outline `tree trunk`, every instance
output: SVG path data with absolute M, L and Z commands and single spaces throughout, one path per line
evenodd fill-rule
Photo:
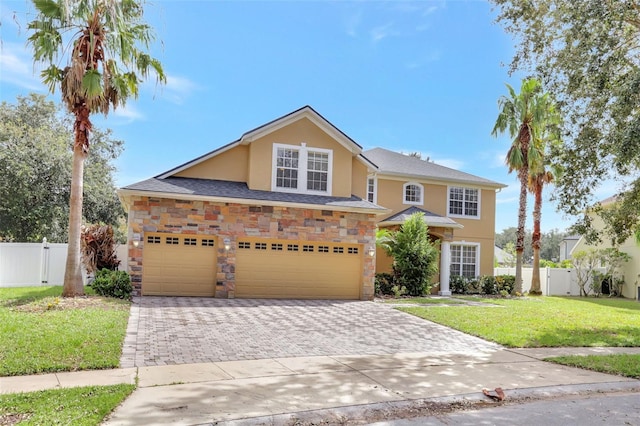
M 543 186 L 541 182 L 535 182 L 535 190 L 534 194 L 535 198 L 533 214 L 533 232 L 532 237 L 533 259 L 533 266 L 531 287 L 529 293 L 532 295 L 542 295 L 540 280 L 540 264 L 541 226 L 541 216 L 542 194 Z
M 519 201 L 518 224 L 516 236 L 516 269 L 515 284 L 513 292 L 522 294 L 522 274 L 524 246 L 526 214 L 527 196 L 528 167 L 523 167 L 518 172 L 521 185 Z
M 82 147 L 75 145 L 73 153 L 73 160 L 70 205 L 69 232 L 68 247 L 63 290 L 63 297 L 72 297 L 84 295 L 84 288 L 82 278 L 81 266 L 80 245 L 82 218 L 83 186 L 83 178 L 85 154 Z

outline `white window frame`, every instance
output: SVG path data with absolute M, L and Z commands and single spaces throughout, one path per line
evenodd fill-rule
M 402 198 L 403 204 L 410 205 L 423 205 L 424 203 L 424 186 L 421 184 L 417 182 L 407 182 L 403 184 L 402 194 Z M 420 190 L 420 200 L 416 202 L 417 201 L 407 201 L 406 198 L 406 190 L 409 185 L 417 186 Z
M 479 188 L 460 186 L 452 186 L 447 186 L 447 217 L 451 217 L 473 219 L 481 219 L 481 196 L 482 190 Z M 451 210 L 451 190 L 454 188 L 463 189 L 463 204 L 462 206 L 463 214 L 452 214 L 450 208 Z M 464 214 L 465 210 L 465 203 L 466 191 L 469 190 L 473 190 L 477 191 L 478 196 L 477 205 L 477 215 L 468 215 Z
M 274 143 L 272 153 L 272 169 L 271 190 L 275 192 L 284 192 L 308 194 L 331 196 L 332 194 L 333 154 L 333 150 L 311 147 L 307 147 L 305 142 L 300 145 L 291 145 L 278 143 Z M 298 188 L 285 188 L 277 186 L 277 152 L 279 148 L 288 149 L 298 151 Z M 308 155 L 309 152 L 315 152 L 327 154 L 328 159 L 327 182 L 327 191 L 311 190 L 307 189 Z
M 464 264 L 463 260 L 464 256 L 464 247 L 474 246 L 476 248 L 475 271 L 475 276 L 471 278 L 476 278 L 480 276 L 480 263 L 481 255 L 480 257 L 481 243 L 476 243 L 461 241 L 452 241 L 449 246 L 449 268 L 451 276 L 454 276 L 451 266 L 453 263 L 452 249 L 455 245 L 461 247 L 461 253 L 460 270 L 462 273 L 462 267 Z
M 377 186 L 378 182 L 376 175 L 372 175 L 367 177 L 366 190 L 366 200 L 375 203 L 373 204 L 377 204 L 377 194 L 378 190 Z M 370 195 L 369 186 L 369 182 L 373 180 L 373 189 L 372 200 L 369 200 L 369 193 Z

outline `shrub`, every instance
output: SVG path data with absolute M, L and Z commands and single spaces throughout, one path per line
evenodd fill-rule
M 419 296 L 430 292 L 432 286 L 431 280 L 438 271 L 438 259 L 439 251 L 436 243 L 429 241 L 428 228 L 424 220 L 424 213 L 414 213 L 401 226 L 399 230 L 386 237 L 386 242 L 381 245 L 394 260 L 393 265 L 393 282 L 401 290 L 404 286 L 408 294 L 412 296 Z
M 511 294 L 511 293 L 515 287 L 515 275 L 498 275 L 495 277 L 496 281 L 496 289 L 500 294 L 503 290 Z
M 470 278 L 462 276 L 452 275 L 454 276 L 450 276 L 450 289 L 452 293 L 461 294 L 477 294 L 481 293 L 480 282 L 478 278 Z
M 494 276 L 487 275 L 481 277 L 479 281 L 480 289 L 483 294 L 492 295 L 498 292 L 497 288 L 496 279 Z
M 133 289 L 130 278 L 127 272 L 123 271 L 115 271 L 107 269 L 102 269 L 96 272 L 96 277 L 92 284 L 92 287 L 97 294 L 108 297 L 130 300 Z
M 468 290 L 468 280 L 466 277 L 455 275 L 451 275 L 449 281 L 451 292 L 457 294 L 467 294 Z
M 407 292 L 407 290 L 405 286 L 399 287 L 398 285 L 394 285 L 392 288 L 392 292 L 395 298 L 398 298 L 406 294 Z
M 393 279 L 393 275 L 386 273 L 375 273 L 375 293 L 379 295 L 393 295 L 394 293 L 393 289 L 394 285 Z

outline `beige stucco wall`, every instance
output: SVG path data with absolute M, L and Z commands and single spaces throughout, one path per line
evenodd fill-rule
M 637 299 L 638 293 L 638 287 L 640 287 L 640 250 L 633 237 L 628 239 L 618 247 L 619 250 L 628 254 L 631 258 L 622 269 L 624 276 L 625 282 L 622 293 L 624 297 L 632 299 Z M 574 253 L 592 248 L 597 249 L 609 248 L 613 246 L 603 238 L 603 242 L 597 245 L 588 245 L 582 237 L 571 252 Z M 596 229 L 604 229 L 604 224 L 601 218 L 596 215 L 592 215 L 592 226 Z
M 216 298 L 233 296 L 235 289 L 235 252 L 237 237 L 257 237 L 309 241 L 330 241 L 340 243 L 362 244 L 364 248 L 361 293 L 362 300 L 369 300 L 373 298 L 374 286 L 375 258 L 368 255 L 368 250 L 375 245 L 376 216 L 372 214 L 253 205 L 131 196 L 127 201 L 129 208 L 129 269 L 136 294 L 140 293 L 143 268 L 144 232 L 161 232 L 181 234 L 216 235 L 221 242 L 227 236 L 231 241 L 231 249 L 227 252 L 222 247 L 218 250 Z M 142 237 L 138 248 L 133 246 L 134 234 L 138 234 Z
M 352 160 L 351 194 L 355 195 L 363 199 L 367 200 L 367 189 L 368 171 L 366 166 L 362 162 L 357 159 L 357 157 L 353 157 Z
M 308 119 L 303 118 L 252 142 L 250 145 L 248 185 L 250 189 L 271 191 L 273 146 L 274 143 L 298 146 L 305 142 L 308 148 L 320 148 L 332 150 L 333 154 L 332 196 L 349 197 L 352 193 L 352 153 Z
M 214 179 L 241 182 L 246 182 L 248 175 L 247 171 L 248 163 L 248 155 L 249 151 L 247 146 L 237 146 L 225 152 L 224 152 L 175 174 L 175 176 L 180 177 L 210 179 Z
M 480 243 L 480 260 L 479 271 L 480 275 L 493 275 L 493 269 L 495 232 L 496 194 L 494 189 L 480 189 L 480 219 L 468 219 L 456 217 L 451 218 L 464 227 L 460 229 L 453 229 L 453 235 L 450 240 L 453 244 L 457 242 Z M 442 216 L 447 216 L 448 207 L 447 203 L 448 187 L 445 183 L 441 184 L 417 180 L 399 180 L 395 178 L 385 178 L 379 175 L 377 185 L 377 203 L 393 211 L 379 219 L 383 219 L 408 208 L 413 205 L 403 203 L 403 185 L 408 182 L 416 182 L 424 186 L 424 204 L 416 206 Z M 383 260 L 378 265 L 386 270 L 388 266 Z

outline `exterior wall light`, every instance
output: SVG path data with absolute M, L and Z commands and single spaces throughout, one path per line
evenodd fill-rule
M 374 256 L 376 252 L 375 248 L 370 248 L 368 252 L 369 256 L 372 257 Z
M 225 251 L 229 251 L 231 247 L 231 242 L 229 238 L 226 238 L 223 240 L 224 246 Z
M 133 246 L 137 248 L 139 246 L 141 238 L 141 235 L 138 233 L 134 233 L 133 236 Z
M 137 248 L 139 245 L 139 241 L 135 240 L 133 242 L 133 246 Z

